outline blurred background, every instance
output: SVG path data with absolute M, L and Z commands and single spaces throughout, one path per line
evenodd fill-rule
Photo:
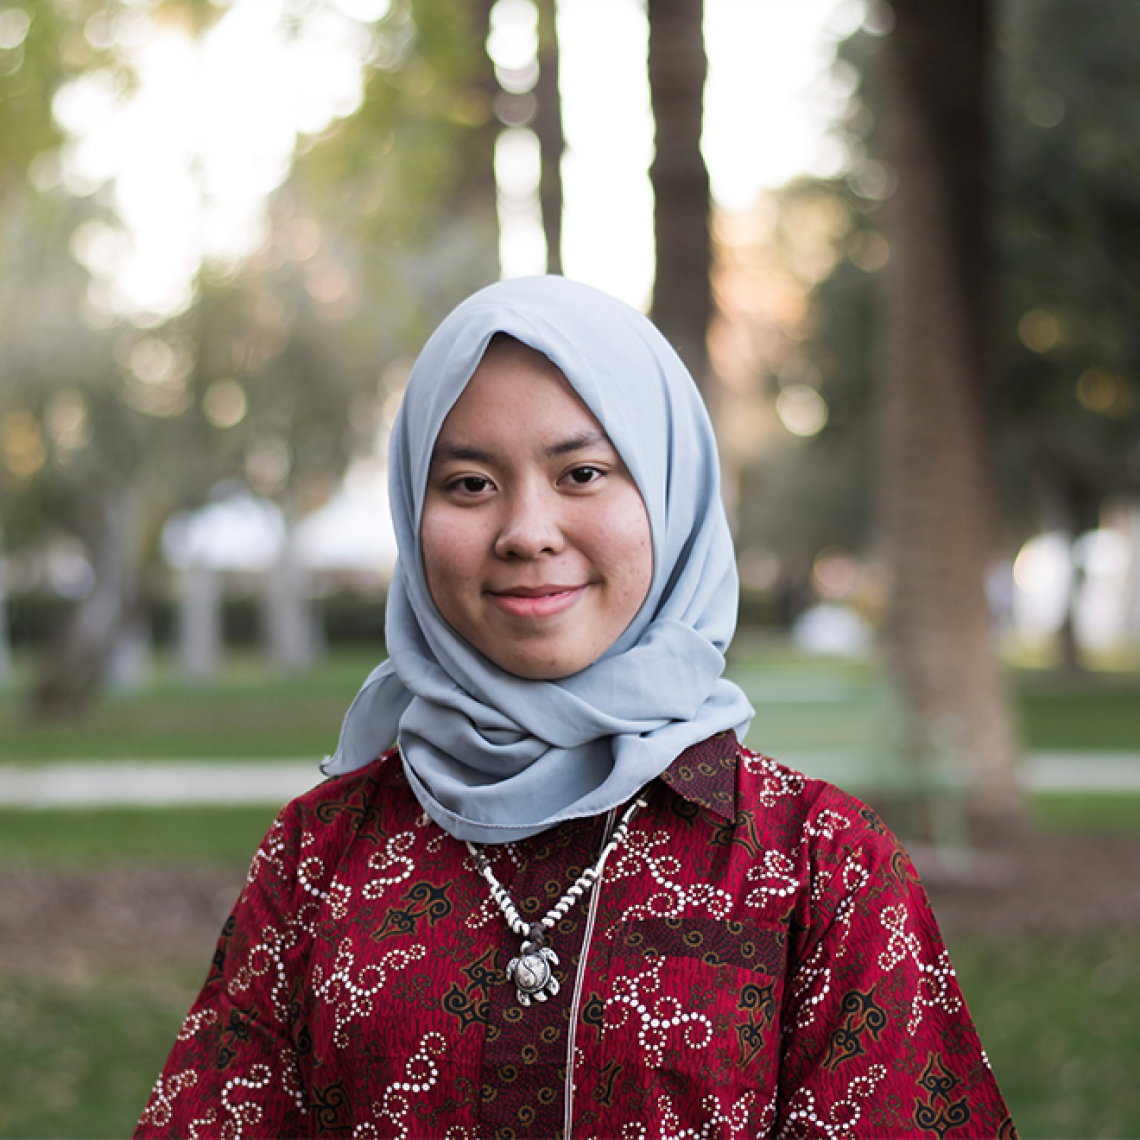
M 413 359 L 432 328 L 463 296 L 500 277 L 560 271 L 650 312 L 692 369 L 716 422 L 741 577 L 741 626 L 728 666 L 758 709 L 748 743 L 864 796 L 902 835 L 925 877 L 982 1037 L 1024 1137 L 1138 1137 L 1140 1129 L 1140 330 L 1140 5 L 1133 0 L 228 0 L 0 0 L 0 1137 L 119 1137 L 133 1129 L 260 837 L 283 802 L 312 785 L 354 691 L 383 654 L 383 600 L 395 553 L 386 507 L 386 439 Z

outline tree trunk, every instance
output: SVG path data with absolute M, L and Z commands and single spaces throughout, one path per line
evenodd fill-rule
M 556 0 L 536 0 L 538 12 L 538 51 L 539 75 L 535 90 L 537 109 L 534 130 L 539 140 L 541 157 L 540 204 L 547 249 L 546 268 L 549 273 L 562 274 L 561 254 L 563 198 L 561 164 L 565 146 L 559 85 L 559 51 L 556 22 Z
M 222 617 L 221 581 L 219 572 L 211 567 L 196 564 L 185 567 L 179 572 L 178 629 L 178 647 L 180 667 L 184 676 L 192 680 L 208 679 L 216 675 L 221 667 L 224 645 Z
M 6 584 L 4 574 L 4 546 L 2 525 L 0 525 L 0 689 L 7 685 L 11 675 L 11 657 Z
M 995 492 L 985 406 L 992 381 L 987 306 L 989 279 L 985 112 L 989 0 L 894 0 L 896 23 L 882 52 L 884 156 L 898 174 L 898 189 L 883 211 L 891 253 L 885 276 L 880 405 L 879 525 L 894 584 L 885 636 L 889 664 L 907 709 L 912 743 L 920 751 L 949 742 L 972 778 L 972 806 L 978 822 L 1017 823 L 1024 809 L 1017 773 L 1018 745 L 1005 681 L 993 652 L 985 584 Z
M 105 511 L 103 526 L 92 544 L 95 583 L 90 593 L 80 601 L 60 637 L 48 652 L 32 694 L 33 714 L 42 719 L 72 717 L 81 712 L 104 679 L 110 658 L 125 631 L 141 620 L 145 611 L 145 593 L 138 569 L 142 498 L 136 490 L 123 491 Z
M 700 146 L 707 63 L 702 32 L 703 0 L 648 0 L 649 36 L 648 66 L 652 105 L 656 127 L 656 153 L 650 171 L 655 200 L 656 277 L 651 317 L 676 349 L 707 397 L 710 384 L 707 338 L 712 311 L 709 177 Z
M 472 154 L 474 167 L 463 187 L 463 205 L 477 225 L 479 232 L 495 236 L 491 246 L 495 252 L 495 277 L 500 276 L 498 202 L 495 169 L 495 148 L 502 127 L 494 112 L 495 100 L 501 90 L 486 46 L 491 24 L 491 12 L 497 0 L 472 0 L 469 8 L 471 33 L 477 45 L 474 85 L 487 109 L 488 117 L 486 123 L 478 127 Z

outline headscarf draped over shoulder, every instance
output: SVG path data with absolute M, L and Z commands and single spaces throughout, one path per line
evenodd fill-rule
M 498 844 L 535 835 L 564 820 L 592 816 L 623 804 L 691 745 L 731 727 L 742 737 L 753 712 L 740 688 L 722 678 L 725 651 L 735 629 L 739 593 L 733 547 L 719 492 L 719 465 L 711 423 L 691 376 L 661 333 L 638 311 L 590 287 L 554 276 L 508 280 L 481 290 L 455 309 L 428 340 L 412 372 L 390 443 L 390 499 L 399 555 L 387 603 L 386 635 L 389 658 L 370 675 L 346 715 L 336 753 L 321 766 L 330 776 L 360 769 L 398 740 L 407 777 L 428 815 L 457 838 Z M 641 491 L 652 531 L 654 571 L 647 599 L 623 635 L 599 660 L 580 672 L 556 681 L 529 681 L 502 671 L 451 630 L 433 603 L 425 580 L 419 534 L 432 450 L 445 418 L 472 376 L 494 334 L 504 332 L 549 357 L 605 429 Z

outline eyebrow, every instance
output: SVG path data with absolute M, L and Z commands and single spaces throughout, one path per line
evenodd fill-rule
M 490 464 L 496 459 L 492 453 L 480 448 L 460 443 L 443 443 L 436 444 L 431 457 L 431 463 L 466 462 Z M 602 431 L 586 430 L 575 435 L 559 441 L 544 449 L 544 453 L 547 457 L 554 458 L 573 453 L 590 447 L 609 442 L 608 438 Z
M 608 437 L 604 433 L 590 429 L 581 432 L 576 435 L 554 444 L 544 450 L 548 457 L 558 457 L 594 446 L 609 443 Z

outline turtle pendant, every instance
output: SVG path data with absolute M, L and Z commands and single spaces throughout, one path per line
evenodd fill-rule
M 536 942 L 527 940 L 522 943 L 519 956 L 511 960 L 506 969 L 507 978 L 516 986 L 518 1002 L 528 1008 L 533 1000 L 543 1002 L 560 991 L 560 985 L 553 973 L 552 967 L 560 962 L 553 950 Z

